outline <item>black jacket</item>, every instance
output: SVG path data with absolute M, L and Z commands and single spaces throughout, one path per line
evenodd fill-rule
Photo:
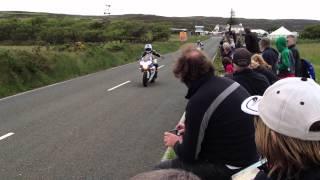
M 301 71 L 302 67 L 301 59 L 300 58 L 300 54 L 298 50 L 295 45 L 291 45 L 293 46 L 289 46 L 289 48 L 291 51 L 295 60 L 295 76 L 297 77 L 301 77 L 302 75 Z
M 155 56 L 160 57 L 161 55 L 155 51 L 153 50 L 150 52 Z M 143 52 L 142 56 L 140 57 L 143 57 L 147 55 L 147 52 Z
M 270 84 L 267 78 L 263 75 L 252 70 L 248 68 L 240 72 L 235 72 L 233 75 L 233 80 L 237 82 L 243 86 L 250 94 L 251 95 L 260 95 L 262 96 L 265 91 L 270 85 Z
M 279 80 L 279 79 L 274 72 L 268 69 L 264 69 L 264 68 L 259 67 L 255 69 L 254 70 L 254 71 L 259 73 L 263 75 L 267 78 L 270 85 L 271 85 L 277 81 Z
M 265 61 L 270 65 L 272 66 L 272 70 L 276 75 L 277 71 L 277 66 L 279 57 L 279 53 L 274 49 L 269 47 L 270 48 L 267 48 L 262 52 L 262 56 Z
M 245 34 L 245 42 L 247 50 L 251 52 L 252 53 L 258 53 L 260 52 L 259 48 L 258 39 L 257 35 L 254 33 L 250 32 L 250 33 Z
M 281 178 L 281 180 L 319 180 L 320 178 L 320 167 L 314 167 L 316 168 L 311 168 L 302 172 L 301 173 L 299 178 L 298 179 L 294 179 L 285 177 L 286 178 Z M 260 171 L 257 176 L 256 176 L 254 180 L 277 180 L 277 175 L 273 175 L 270 179 L 264 171 Z
M 183 141 L 180 145 L 179 141 L 175 144 L 174 149 L 179 159 L 185 162 L 190 163 L 201 161 L 220 164 L 226 164 L 241 167 L 245 167 L 256 161 L 258 157 L 254 140 L 254 125 L 252 120 L 252 116 L 248 115 L 241 111 L 241 102 L 249 96 L 248 92 L 240 86 L 221 103 L 216 110 L 210 117 L 208 125 L 205 131 L 201 130 L 200 125 L 208 108 L 215 99 L 219 95 L 235 81 L 228 79 L 209 75 L 191 83 L 186 97 L 189 101 L 186 108 L 185 132 L 183 136 Z M 198 139 L 201 133 L 204 132 L 204 137 L 200 147 L 198 145 Z M 199 154 L 197 157 L 196 154 L 197 148 L 200 148 Z

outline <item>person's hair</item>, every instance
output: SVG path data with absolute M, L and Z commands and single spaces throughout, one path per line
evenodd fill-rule
M 130 180 L 200 180 L 200 178 L 190 172 L 182 171 L 183 170 L 170 169 L 166 169 L 164 170 L 158 170 L 142 173 L 130 178 Z
M 296 39 L 296 37 L 295 36 L 291 34 L 292 35 L 288 35 L 287 38 L 292 38 Z
M 224 41 L 223 46 L 224 51 L 225 49 L 230 50 L 231 50 L 231 46 L 230 43 L 226 42 L 225 43 Z
M 214 68 L 212 64 L 204 53 L 198 50 L 193 47 L 188 47 L 183 51 L 181 56 L 178 59 L 173 71 L 174 75 L 178 78 L 184 83 L 188 85 L 190 82 L 199 79 L 205 75 L 214 74 Z
M 224 65 L 225 64 L 232 64 L 233 62 L 231 58 L 229 57 L 224 57 L 222 61 Z
M 279 179 L 286 177 L 290 177 L 295 180 L 300 179 L 300 173 L 303 169 L 317 167 L 320 165 L 320 141 L 306 141 L 283 135 L 272 130 L 263 123 L 262 119 L 258 117 L 255 121 L 256 131 L 255 139 L 258 150 L 262 157 L 267 159 L 270 170 L 268 176 L 276 177 Z
M 262 38 L 260 41 L 260 45 L 264 48 L 270 47 L 271 46 L 271 42 L 269 38 Z
M 251 31 L 251 29 L 247 27 L 247 28 L 244 29 L 245 33 L 250 33 Z
M 296 44 L 296 40 L 297 41 L 295 36 L 293 35 L 289 35 L 288 34 L 287 39 L 291 39 L 293 44 Z
M 262 56 L 258 54 L 254 54 L 251 58 L 251 67 L 255 68 L 253 69 L 260 67 L 264 69 L 271 69 L 272 67 L 264 60 Z

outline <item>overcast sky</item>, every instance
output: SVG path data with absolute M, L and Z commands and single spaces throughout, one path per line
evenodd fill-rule
M 251 18 L 282 19 L 313 19 L 320 20 L 320 15 L 318 3 L 318 0 L 302 0 L 298 1 L 276 0 L 204 0 L 196 0 L 193 1 L 183 0 L 119 0 L 39 0 L 0 0 L 0 11 L 24 11 L 43 12 L 84 15 L 102 15 L 106 8 L 105 4 L 111 4 L 111 12 L 113 15 L 124 14 L 152 14 L 166 16 L 205 16 L 228 17 L 232 7 L 235 11 L 236 17 Z

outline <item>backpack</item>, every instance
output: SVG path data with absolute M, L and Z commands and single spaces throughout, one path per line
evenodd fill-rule
M 310 61 L 303 59 L 301 59 L 301 73 L 302 77 L 311 78 L 314 80 L 316 80 L 315 70 L 314 67 Z

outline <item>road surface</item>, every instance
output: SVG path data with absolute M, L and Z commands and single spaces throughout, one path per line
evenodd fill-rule
M 147 88 L 142 87 L 141 80 L 141 74 L 137 68 L 137 64 L 133 63 L 75 79 L 15 96 L 0 100 L 0 179 L 96 179 L 119 180 L 127 179 L 138 173 L 150 170 L 161 158 L 165 149 L 162 143 L 163 132 L 172 128 L 183 113 L 186 102 L 184 98 L 186 87 L 173 77 L 172 66 L 179 53 L 167 54 L 159 63 L 161 67 L 158 81 Z M 205 50 L 211 58 L 215 53 L 219 38 L 213 38 L 206 42 Z

